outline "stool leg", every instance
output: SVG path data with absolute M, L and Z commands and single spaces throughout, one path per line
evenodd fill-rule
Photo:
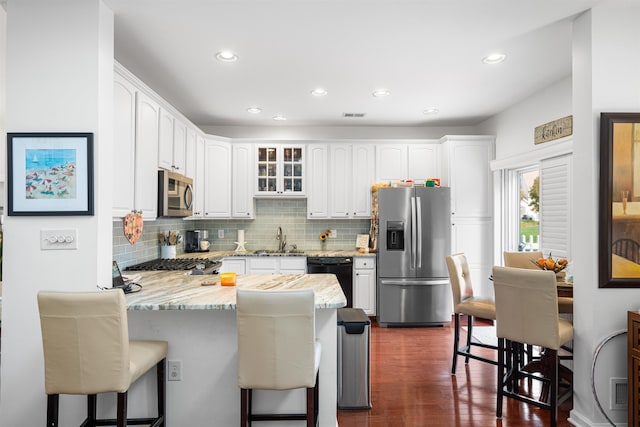
M 58 427 L 58 416 L 59 398 L 59 394 L 52 394 L 47 396 L 47 427 Z
M 241 427 L 245 427 L 247 426 L 248 404 L 248 390 L 243 388 L 242 387 L 240 391 L 241 393 Z
M 117 393 L 117 427 L 127 427 L 127 392 L 122 393 Z
M 166 359 L 163 359 L 158 363 L 156 368 L 157 374 L 157 392 L 158 414 L 158 418 L 162 417 L 162 422 L 159 426 L 166 427 L 166 418 L 165 414 L 166 402 L 166 389 L 165 385 L 166 373 Z
M 306 427 L 315 427 L 314 419 L 315 409 L 315 398 L 314 387 L 309 387 L 311 388 L 306 388 Z
M 550 407 L 550 427 L 556 427 L 557 423 L 558 390 L 558 368 L 559 362 L 558 357 L 557 350 L 546 349 L 545 351 L 550 351 L 550 359 L 552 362 L 553 366 L 550 366 L 550 401 L 549 399 Z
M 467 315 L 467 339 L 466 344 L 467 352 L 470 353 L 471 351 L 472 329 L 473 327 L 473 316 L 469 315 Z M 465 364 L 468 364 L 470 359 L 468 355 L 465 358 Z
M 316 375 L 316 382 L 314 390 L 314 399 L 315 404 L 314 417 L 314 426 L 317 426 L 319 422 L 318 423 L 319 415 L 319 396 L 320 392 L 319 385 L 319 371 Z
M 94 425 L 96 420 L 97 406 L 97 395 L 95 394 L 90 394 L 92 395 L 87 395 L 87 422 L 88 420 L 90 426 Z
M 505 369 L 505 357 L 504 353 L 505 349 L 505 342 L 504 338 L 498 338 L 498 358 L 497 381 L 497 393 L 496 418 L 502 418 L 503 396 L 504 381 Z
M 459 341 L 460 331 L 460 316 L 458 313 L 454 313 L 454 332 L 453 355 L 451 375 L 455 375 L 456 371 Z

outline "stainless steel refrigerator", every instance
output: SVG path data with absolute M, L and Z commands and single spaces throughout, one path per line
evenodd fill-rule
M 416 187 L 414 188 L 382 188 L 378 190 L 377 217 L 378 221 L 377 284 L 377 315 L 380 326 L 441 325 L 449 323 L 451 319 L 451 294 L 445 258 L 451 252 L 451 218 L 450 189 L 445 187 Z

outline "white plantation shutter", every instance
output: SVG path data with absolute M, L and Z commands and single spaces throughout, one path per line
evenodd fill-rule
M 540 247 L 545 257 L 552 253 L 553 259 L 562 257 L 570 259 L 570 247 L 571 229 L 570 218 L 571 196 L 571 172 L 572 158 L 570 154 L 546 160 L 541 161 L 540 174 Z

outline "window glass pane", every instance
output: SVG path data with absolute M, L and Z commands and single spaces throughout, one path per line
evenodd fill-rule
M 518 251 L 535 251 L 539 250 L 539 205 L 540 200 L 539 195 L 539 171 L 537 167 L 536 169 L 531 169 L 519 171 L 518 175 L 519 201 L 519 238 Z

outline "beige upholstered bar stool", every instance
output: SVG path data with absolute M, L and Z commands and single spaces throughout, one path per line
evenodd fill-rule
M 318 376 L 321 351 L 320 343 L 315 339 L 315 312 L 314 293 L 312 289 L 299 290 L 265 291 L 237 289 L 238 376 L 238 382 L 241 389 L 241 426 L 248 426 L 252 421 L 305 420 L 308 427 L 317 425 L 318 417 L 319 389 Z M 287 390 L 306 387 L 306 414 L 252 414 L 252 393 L 253 389 L 268 390 Z
M 452 369 L 451 372 L 455 376 L 458 356 L 465 356 L 465 363 L 468 364 L 470 358 L 496 365 L 496 360 L 486 358 L 472 353 L 472 346 L 494 349 L 498 348 L 496 346 L 472 341 L 472 330 L 474 317 L 479 317 L 484 319 L 495 320 L 495 306 L 493 300 L 481 299 L 474 297 L 473 292 L 473 288 L 468 263 L 465 255 L 461 253 L 447 256 L 446 259 L 450 280 L 453 300 L 454 322 L 454 339 Z M 467 331 L 466 344 L 462 347 L 459 346 L 460 331 L 460 315 L 467 315 Z
M 572 394 L 571 384 L 566 384 L 568 390 L 559 399 L 559 364 L 558 349 L 573 339 L 573 327 L 571 321 L 559 317 L 557 306 L 557 288 L 555 274 L 549 271 L 494 266 L 493 273 L 496 309 L 496 332 L 498 339 L 498 364 L 497 417 L 501 419 L 503 397 L 506 396 L 541 407 L 550 409 L 550 426 L 557 426 L 557 405 Z M 541 359 L 546 374 L 542 377 L 529 373 L 526 366 L 518 359 L 520 344 L 536 345 L 544 348 L 544 354 Z M 522 379 L 539 379 L 549 386 L 549 399 L 537 400 L 527 394 L 521 384 Z
M 47 395 L 47 427 L 58 427 L 59 394 L 88 395 L 87 417 L 81 426 L 86 427 L 109 425 L 123 427 L 129 424 L 134 425 L 165 426 L 165 363 L 168 347 L 167 341 L 129 341 L 127 315 L 124 294 L 120 288 L 97 292 L 39 292 L 38 296 L 45 365 L 45 391 Z M 127 395 L 130 385 L 155 365 L 157 376 L 157 397 L 158 417 L 127 419 Z M 117 392 L 117 415 L 115 419 L 96 419 L 97 393 Z
M 504 252 L 503 254 L 505 267 L 522 268 L 527 269 L 540 270 L 531 262 L 543 257 L 542 251 L 536 251 L 534 252 Z M 558 312 L 564 314 L 573 314 L 573 297 L 558 297 Z

